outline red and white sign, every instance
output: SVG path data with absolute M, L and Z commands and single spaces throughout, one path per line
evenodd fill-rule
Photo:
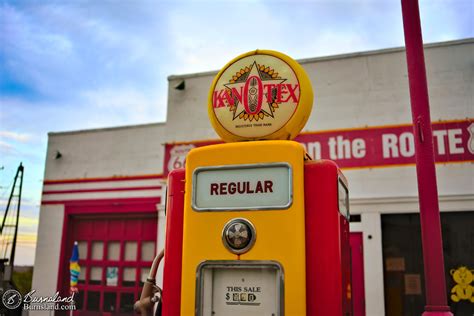
M 336 161 L 341 168 L 365 168 L 415 164 L 415 149 L 413 132 L 411 123 L 405 125 L 372 127 L 304 133 L 297 136 L 295 140 L 303 144 L 310 156 L 314 159 L 330 159 Z M 432 123 L 435 158 L 436 163 L 449 163 L 474 161 L 474 119 L 456 121 L 438 122 Z M 172 144 L 165 144 L 165 154 L 164 171 L 165 175 L 173 169 L 184 167 L 186 155 L 192 148 L 221 143 L 222 141 L 217 140 L 213 141 L 198 141 L 190 143 Z

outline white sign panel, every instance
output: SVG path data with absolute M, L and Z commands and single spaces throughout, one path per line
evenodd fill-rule
M 238 165 L 198 168 L 194 171 L 193 178 L 193 195 L 192 199 L 193 209 L 197 211 L 224 210 L 273 209 L 286 209 L 292 204 L 292 174 L 290 165 L 286 163 L 270 163 L 268 164 Z

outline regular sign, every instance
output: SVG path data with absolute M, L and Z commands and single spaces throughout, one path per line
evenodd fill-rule
M 286 209 L 292 204 L 292 183 L 291 168 L 289 164 L 285 163 L 270 163 L 266 164 L 238 165 L 213 167 L 198 168 L 194 171 L 193 178 L 193 189 L 192 204 L 194 210 L 199 211 L 219 211 L 257 209 Z

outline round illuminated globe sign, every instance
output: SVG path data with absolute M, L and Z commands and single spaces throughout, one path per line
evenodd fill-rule
M 313 93 L 311 83 L 304 69 L 294 60 L 288 56 L 275 51 L 265 50 L 256 50 L 239 56 L 230 62 L 218 73 L 213 82 L 209 93 L 208 110 L 211 122 L 218 135 L 225 141 L 230 142 L 250 140 L 293 139 L 303 128 L 311 112 L 313 101 Z

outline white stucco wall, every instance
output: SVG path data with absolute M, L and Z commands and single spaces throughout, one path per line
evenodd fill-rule
M 165 125 L 161 123 L 153 124 L 101 129 L 55 133 L 50 133 L 49 137 L 46 162 L 45 180 L 69 179 L 144 175 L 161 173 L 163 162 L 163 141 L 165 129 Z M 55 159 L 57 150 L 62 154 L 61 159 Z

